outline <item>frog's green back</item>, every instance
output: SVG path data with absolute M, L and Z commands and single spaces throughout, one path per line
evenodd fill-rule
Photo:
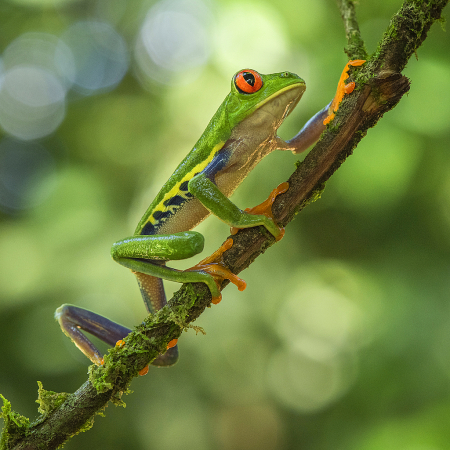
M 135 235 L 144 234 L 151 234 L 152 228 L 156 228 L 159 222 L 164 219 L 173 214 L 174 210 L 178 208 L 191 197 L 187 187 L 189 180 L 198 173 L 204 170 L 231 135 L 231 128 L 229 124 L 226 110 L 226 106 L 231 94 L 228 94 L 224 101 L 212 118 L 202 135 L 193 148 L 186 156 L 178 166 L 168 180 L 163 186 L 141 219 L 135 231 Z

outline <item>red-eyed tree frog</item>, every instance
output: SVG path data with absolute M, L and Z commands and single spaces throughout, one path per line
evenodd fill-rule
M 348 62 L 343 71 L 334 100 L 310 119 L 295 137 L 287 141 L 282 140 L 276 133 L 280 125 L 296 106 L 305 91 L 305 81 L 294 73 L 286 72 L 264 75 L 249 69 L 239 71 L 231 79 L 231 90 L 211 120 L 201 137 L 164 185 L 141 219 L 133 235 L 113 244 L 111 252 L 113 259 L 133 272 L 137 279 L 147 311 L 152 314 L 167 304 L 162 279 L 180 282 L 204 282 L 210 289 L 214 303 L 219 303 L 221 296 L 217 280 L 229 279 L 242 290 L 246 284 L 223 267 L 205 262 L 186 271 L 180 271 L 166 266 L 166 261 L 185 259 L 202 252 L 205 238 L 199 233 L 191 230 L 212 213 L 230 226 L 238 229 L 262 225 L 276 238 L 282 237 L 282 231 L 272 219 L 270 212 L 257 210 L 243 211 L 234 204 L 228 198 L 260 160 L 274 150 L 288 150 L 296 154 L 304 151 L 316 141 L 334 115 L 345 93 L 350 93 L 354 88 L 354 83 L 344 84 L 350 66 L 360 66 L 365 61 L 357 60 Z M 103 365 L 103 355 L 81 331 L 88 332 L 110 345 L 121 344 L 131 330 L 91 311 L 70 305 L 63 305 L 54 313 L 63 331 L 94 364 Z M 174 364 L 178 358 L 177 342 L 171 342 L 166 352 L 153 361 L 153 365 L 166 366 Z M 233 245 L 230 238 L 226 247 Z M 272 200 L 281 191 L 275 191 Z

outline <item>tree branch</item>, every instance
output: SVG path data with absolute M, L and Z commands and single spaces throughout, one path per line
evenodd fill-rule
M 384 113 L 393 108 L 409 89 L 409 80 L 400 74 L 408 60 L 424 40 L 431 25 L 441 17 L 441 11 L 449 0 L 422 1 L 418 0 L 407 0 L 394 16 L 375 53 L 360 70 L 356 78 L 357 88 L 353 94 L 345 98 L 334 120 L 313 149 L 289 179 L 290 188 L 286 193 L 278 196 L 273 206 L 274 219 L 283 226 L 290 222 L 296 213 L 320 196 L 326 181 L 350 154 L 369 128 L 375 125 Z M 128 336 L 124 347 L 111 349 L 101 367 L 91 366 L 89 379 L 74 394 L 58 394 L 40 390 L 41 416 L 34 422 L 28 425 L 27 419 L 9 411 L 7 402 L 4 408 L 5 427 L 2 437 L 2 449 L 19 449 L 56 448 L 73 435 L 90 427 L 95 414 L 102 410 L 110 400 L 118 402 L 139 370 L 165 350 L 168 342 L 177 337 L 210 305 L 211 298 L 208 288 L 201 283 L 183 285 L 166 307 L 149 317 Z M 240 231 L 233 239 L 233 246 L 223 256 L 223 261 L 234 273 L 238 273 L 250 265 L 252 261 L 274 243 L 273 238 L 262 226 Z M 348 41 L 347 54 L 353 58 L 365 58 L 366 52 L 355 18 L 353 2 L 349 0 L 337 0 L 344 22 Z

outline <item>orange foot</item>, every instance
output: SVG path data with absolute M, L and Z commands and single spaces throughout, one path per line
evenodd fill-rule
M 167 350 L 177 345 L 177 343 L 178 339 L 172 339 L 167 345 Z
M 115 345 L 117 347 L 121 348 L 125 345 L 125 341 L 123 340 L 118 340 Z
M 340 79 L 338 83 L 336 94 L 332 102 L 331 107 L 332 112 L 323 122 L 324 125 L 326 125 L 333 120 L 341 102 L 345 94 L 349 94 L 353 91 L 355 87 L 355 83 L 351 82 L 345 85 L 345 80 L 349 77 L 348 73 L 350 66 L 359 66 L 367 62 L 364 60 L 352 60 L 347 63 L 341 75 Z
M 264 215 L 274 220 L 272 210 L 272 206 L 275 199 L 278 195 L 283 193 L 287 191 L 289 187 L 289 182 L 282 182 L 278 187 L 274 189 L 266 200 L 260 204 L 254 207 L 245 209 L 245 211 L 251 214 L 258 215 Z M 276 238 L 276 242 L 277 241 L 281 240 L 285 233 L 285 229 L 280 227 L 280 235 Z M 231 230 L 231 234 L 236 234 L 240 228 L 232 227 Z
M 198 271 L 200 270 L 208 273 L 212 275 L 219 289 L 222 281 L 227 279 L 238 287 L 238 291 L 243 291 L 246 287 L 246 282 L 234 274 L 223 265 L 223 253 L 233 246 L 233 239 L 228 238 L 221 247 L 208 257 L 206 258 L 196 265 L 188 269 L 188 271 Z M 220 293 L 219 296 L 212 298 L 212 304 L 218 304 L 222 298 Z

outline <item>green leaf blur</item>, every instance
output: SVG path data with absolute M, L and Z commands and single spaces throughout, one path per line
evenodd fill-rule
M 133 393 L 123 398 L 128 408 L 107 408 L 105 419 L 98 416 L 92 429 L 73 438 L 64 448 L 199 450 L 213 449 L 446 450 L 450 441 L 450 256 L 450 36 L 437 24 L 404 72 L 412 81 L 410 94 L 371 131 L 327 185 L 321 199 L 305 209 L 287 228 L 285 237 L 241 275 L 249 285 L 243 293 L 228 285 L 221 303 L 205 312 L 195 325 L 205 328 L 206 336 L 189 331 L 180 336 L 180 361 L 171 369 L 151 368 L 149 374 L 133 381 Z M 293 71 L 306 80 L 307 90 L 300 104 L 279 131 L 287 139 L 331 99 L 346 59 L 344 30 L 334 0 L 263 1 L 199 0 L 6 0 L 0 3 L 0 362 L 0 392 L 18 412 L 32 419 L 37 416 L 38 379 L 48 391 L 73 392 L 86 380 L 89 362 L 62 333 L 52 314 L 63 303 L 77 304 L 131 327 L 142 322 L 146 312 L 134 277 L 110 258 L 110 244 L 129 235 L 167 177 L 197 140 L 229 89 L 231 75 L 247 66 L 263 73 Z M 266 158 L 232 197 L 242 209 L 259 203 L 294 170 L 296 157 L 281 151 Z M 369 51 L 373 51 L 392 14 L 400 7 L 400 0 L 371 0 L 358 5 L 360 27 Z M 228 228 L 213 216 L 198 228 L 208 243 L 200 259 L 217 248 L 228 235 Z M 180 268 L 192 266 L 197 260 L 175 264 Z M 167 283 L 168 294 L 179 287 Z

